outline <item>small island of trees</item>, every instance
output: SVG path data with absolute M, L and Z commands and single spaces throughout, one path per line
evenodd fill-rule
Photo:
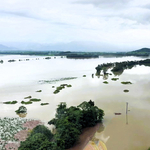
M 20 106 L 18 110 L 14 111 L 18 114 L 23 113 L 27 113 L 27 108 L 24 106 Z
M 110 63 L 106 63 L 99 65 L 95 68 L 96 70 L 96 74 L 99 75 L 100 75 L 101 71 L 103 71 L 104 75 L 107 74 L 108 69 L 112 68 L 111 71 L 112 71 L 114 75 L 121 75 L 125 69 L 132 69 L 134 66 L 139 65 L 150 66 L 150 59 L 144 59 L 146 60 L 134 61 L 126 61 L 120 62 Z
M 33 129 L 27 139 L 23 143 L 22 141 L 18 150 L 41 150 L 45 149 L 54 150 L 64 150 L 70 148 L 76 144 L 78 142 L 80 134 L 81 134 L 83 129 L 87 127 L 91 127 L 96 125 L 97 123 L 101 123 L 104 115 L 104 111 L 95 106 L 93 101 L 89 100 L 91 101 L 87 102 L 85 101 L 76 107 L 72 106 L 68 108 L 65 102 L 60 103 L 57 108 L 55 118 L 54 118 L 47 123 L 50 125 L 54 125 L 56 129 L 56 133 L 54 134 L 46 127 L 44 125 L 40 125 Z
M 3 60 L 0 60 L 1 65 L 3 62 Z

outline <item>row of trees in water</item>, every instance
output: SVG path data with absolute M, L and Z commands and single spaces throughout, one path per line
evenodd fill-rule
M 95 68 L 97 72 L 96 73 L 97 75 L 101 75 L 100 74 L 102 70 L 104 74 L 107 74 L 108 69 L 112 69 L 110 70 L 112 71 L 114 75 L 118 75 L 122 74 L 125 69 L 132 69 L 134 66 L 139 65 L 150 66 L 150 59 L 144 59 L 146 60 L 132 61 L 125 61 L 121 62 L 109 63 L 104 63 L 100 65 L 99 65 Z
M 26 140 L 27 141 L 21 142 L 19 149 L 20 150 L 41 150 L 45 149 L 50 150 L 64 150 L 70 148 L 76 143 L 78 142 L 80 134 L 81 134 L 83 129 L 87 127 L 91 127 L 96 125 L 98 123 L 102 122 L 103 117 L 104 115 L 104 111 L 95 106 L 93 101 L 89 100 L 91 101 L 87 102 L 85 101 L 76 107 L 72 106 L 68 108 L 67 107 L 66 103 L 63 102 L 59 104 L 57 109 L 56 112 L 55 118 L 54 118 L 47 123 L 50 125 L 54 125 L 56 130 L 55 134 L 51 132 L 48 128 L 42 125 L 40 125 L 33 129 L 33 130 L 29 136 Z

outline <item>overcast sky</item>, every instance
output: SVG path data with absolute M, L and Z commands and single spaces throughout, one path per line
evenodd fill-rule
M 0 44 L 3 44 L 5 42 L 25 42 L 45 44 L 46 43 L 67 43 L 75 41 L 86 42 L 91 42 L 104 43 L 109 45 L 113 45 L 124 48 L 133 48 L 150 47 L 150 0 L 0 0 Z

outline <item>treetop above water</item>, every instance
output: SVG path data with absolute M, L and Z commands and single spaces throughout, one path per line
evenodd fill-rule
M 150 66 L 150 59 L 144 59 L 146 60 L 134 61 L 126 61 L 120 62 L 108 63 L 104 63 L 100 65 L 99 65 L 95 68 L 96 70 L 96 74 L 99 75 L 100 75 L 100 74 L 102 70 L 104 74 L 106 74 L 109 68 L 110 70 L 111 68 L 111 72 L 112 71 L 114 75 L 121 75 L 125 69 L 132 69 L 134 66 L 139 65 Z
M 33 130 L 29 136 L 26 140 L 27 141 L 21 142 L 19 149 L 19 150 L 23 150 L 28 148 L 29 146 L 31 150 L 35 150 L 36 149 L 41 150 L 45 148 L 47 149 L 56 150 L 63 150 L 67 149 L 71 147 L 79 140 L 79 136 L 84 128 L 89 127 L 95 126 L 98 123 L 102 122 L 103 117 L 104 115 L 104 111 L 95 106 L 94 102 L 90 100 L 89 102 L 83 101 L 80 105 L 76 106 L 78 107 L 72 106 L 68 108 L 65 102 L 61 102 L 58 106 L 56 110 L 56 114 L 54 119 L 50 120 L 48 123 L 49 125 L 53 124 L 56 128 L 56 133 L 52 135 L 51 131 L 42 125 Z M 37 139 L 39 140 L 34 140 Z

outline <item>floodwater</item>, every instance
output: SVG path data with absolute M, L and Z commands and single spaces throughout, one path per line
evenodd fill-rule
M 143 149 L 147 150 L 150 145 L 149 141 L 150 137 L 150 95 L 149 91 L 150 87 L 150 67 L 141 66 L 137 66 L 129 70 L 125 70 L 122 75 L 118 76 L 119 80 L 113 81 L 110 79 L 116 76 L 112 75 L 109 75 L 107 80 L 108 84 L 103 83 L 104 79 L 103 76 L 92 78 L 92 74 L 96 73 L 95 67 L 99 64 L 109 62 L 117 62 L 129 60 L 139 60 L 144 58 L 133 57 L 107 58 L 102 57 L 94 59 L 83 59 L 77 60 L 58 57 L 53 57 L 49 60 L 45 60 L 43 56 L 29 56 L 1 55 L 0 60 L 4 60 L 4 63 L 0 65 L 0 117 L 18 117 L 15 112 L 21 105 L 21 100 L 28 101 L 23 98 L 29 96 L 41 99 L 41 102 L 34 102 L 33 104 L 27 105 L 27 113 L 26 118 L 40 119 L 45 122 L 50 121 L 55 115 L 56 106 L 61 102 L 66 102 L 68 107 L 72 105 L 76 106 L 85 101 L 93 100 L 98 107 L 104 110 L 105 114 L 103 124 L 105 128 L 102 132 L 96 132 L 94 137 L 105 144 L 108 150 L 139 150 Z M 71 84 L 73 87 L 63 89 L 57 94 L 53 94 L 56 87 L 61 84 Z M 12 101 L 17 99 L 18 103 L 14 105 L 10 105 L 2 104 L 2 102 L 8 101 Z M 123 81 L 130 81 L 134 84 L 128 85 L 124 85 L 120 83 Z M 76 79 L 68 80 L 63 80 L 60 78 L 69 78 L 72 77 L 77 77 Z M 128 112 L 126 117 L 126 104 L 128 101 Z M 49 103 L 49 105 L 41 106 L 40 103 Z M 15 59 L 17 62 L 7 62 L 11 59 Z M 130 90 L 128 93 L 122 92 L 126 89 Z M 121 115 L 114 115 L 114 113 L 121 113 Z M 52 80 L 56 82 L 44 82 L 47 81 L 52 81 Z M 26 59 L 31 59 L 28 61 L 24 61 Z M 86 74 L 86 78 L 82 76 Z M 55 85 L 55 89 L 51 87 Z M 43 92 L 35 92 L 39 90 Z M 56 81 L 54 80 L 61 80 L 62 81 Z M 23 61 L 19 61 L 20 58 Z

